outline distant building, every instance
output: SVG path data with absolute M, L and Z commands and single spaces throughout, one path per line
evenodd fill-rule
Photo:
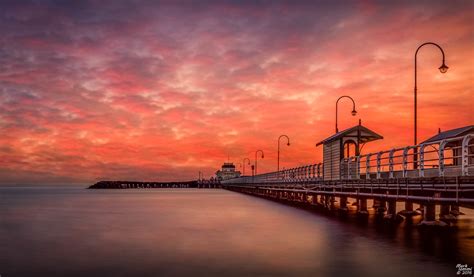
M 232 163 L 224 163 L 222 166 L 221 170 L 218 170 L 216 173 L 216 178 L 219 180 L 225 180 L 239 177 L 241 176 L 241 172 L 235 170 L 235 165 Z

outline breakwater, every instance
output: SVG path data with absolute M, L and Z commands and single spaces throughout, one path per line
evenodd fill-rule
M 216 181 L 202 180 L 193 180 L 191 181 L 167 182 L 157 182 L 135 181 L 100 181 L 89 187 L 89 189 L 141 189 L 164 188 L 220 188 L 220 183 Z

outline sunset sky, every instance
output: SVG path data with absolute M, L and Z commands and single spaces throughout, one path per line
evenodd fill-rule
M 358 116 L 350 116 L 352 104 L 344 98 L 339 105 L 339 130 L 351 127 L 361 119 L 364 125 L 384 136 L 384 140 L 367 145 L 365 152 L 413 144 L 413 116 L 414 52 L 422 42 L 433 41 L 444 47 L 449 72 L 440 74 L 441 55 L 437 47 L 425 46 L 418 55 L 419 123 L 419 142 L 439 131 L 474 124 L 474 1 L 331 1 L 293 2 L 261 1 L 257 4 L 243 1 L 186 1 L 179 2 L 135 1 L 0 1 L 0 184 L 92 183 L 99 179 L 178 180 L 196 179 L 200 170 L 209 178 L 228 158 L 238 166 L 246 156 L 253 161 L 255 149 L 263 149 L 265 158 L 259 162 L 259 172 L 275 171 L 276 165 L 277 137 L 284 133 L 291 138 L 291 147 L 282 146 L 281 166 L 287 168 L 321 161 L 322 149 L 314 144 L 334 133 L 336 99 L 344 94 L 355 98 Z

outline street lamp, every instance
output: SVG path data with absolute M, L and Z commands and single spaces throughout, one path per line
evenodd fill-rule
M 242 163 L 243 165 L 243 174 L 245 177 L 245 161 L 247 160 L 248 161 L 248 165 L 250 165 L 250 161 L 249 158 L 244 158 Z
M 255 153 L 255 175 L 257 175 L 257 156 L 258 152 L 261 152 L 261 156 L 262 160 L 264 158 L 264 154 L 262 150 L 257 150 Z
M 433 45 L 437 47 L 441 52 L 442 56 L 442 65 L 438 68 L 441 73 L 446 73 L 449 68 L 445 63 L 445 55 L 443 50 L 438 44 L 431 42 L 428 42 L 421 44 L 417 49 L 415 53 L 415 61 L 414 82 L 414 145 L 417 145 L 417 54 L 421 47 L 425 46 L 426 45 Z
M 278 147 L 277 164 L 277 171 L 279 171 L 280 155 L 280 140 L 282 137 L 286 137 L 287 141 L 287 146 L 290 146 L 290 140 L 288 136 L 286 135 L 281 135 L 278 139 Z
M 431 42 L 425 42 L 418 47 L 415 53 L 414 66 L 414 120 L 414 145 L 417 145 L 417 56 L 418 52 L 423 46 L 427 45 L 431 45 L 435 46 L 441 51 L 442 57 L 442 65 L 438 68 L 441 73 L 446 73 L 449 67 L 445 64 L 445 55 L 443 50 L 438 44 Z M 416 170 L 417 166 L 417 150 L 415 147 L 414 152 L 414 167 Z
M 342 96 L 338 98 L 336 102 L 336 121 L 335 125 L 336 133 L 338 133 L 338 102 L 343 98 L 348 98 L 352 101 L 353 105 L 353 110 L 351 112 L 352 116 L 354 116 L 358 113 L 357 112 L 355 108 L 355 102 L 352 97 L 348 96 Z

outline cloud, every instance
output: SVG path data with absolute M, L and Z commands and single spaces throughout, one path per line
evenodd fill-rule
M 282 166 L 289 167 L 316 162 L 321 159 L 321 151 L 313 145 L 334 132 L 334 104 L 339 95 L 351 95 L 357 102 L 358 117 L 350 116 L 351 103 L 344 101 L 340 103 L 339 128 L 343 129 L 358 123 L 359 116 L 365 125 L 384 135 L 385 139 L 367 146 L 364 151 L 377 150 L 412 143 L 413 59 L 414 51 L 423 41 L 435 41 L 443 46 L 450 69 L 447 74 L 439 74 L 440 54 L 436 48 L 425 47 L 419 54 L 419 139 L 425 138 L 438 131 L 474 123 L 470 104 L 473 100 L 474 69 L 472 65 L 474 38 L 472 3 L 467 1 L 439 2 L 371 2 L 307 1 L 269 3 L 204 1 L 193 4 L 143 1 L 83 2 L 71 3 L 47 2 L 1 2 L 0 7 L 0 89 L 0 153 L 0 175 L 3 183 L 92 182 L 99 178 L 117 179 L 176 180 L 194 179 L 201 170 L 208 176 L 212 175 L 229 156 L 236 164 L 246 157 L 253 159 L 255 150 L 263 149 L 266 157 L 259 164 L 260 172 L 276 170 L 276 139 L 283 133 L 291 137 L 292 145 L 282 149 Z

